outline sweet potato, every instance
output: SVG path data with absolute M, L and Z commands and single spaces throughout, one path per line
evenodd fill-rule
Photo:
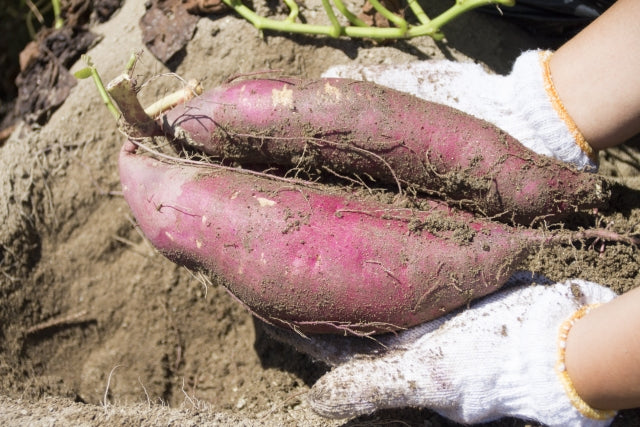
M 365 198 L 335 187 L 309 188 L 286 182 L 223 169 L 185 165 L 138 154 L 133 143 L 129 140 L 122 149 L 119 162 L 123 193 L 142 231 L 159 251 L 178 264 L 214 273 L 230 291 L 256 315 L 276 325 L 293 327 L 306 332 L 333 332 L 376 333 L 408 327 L 437 317 L 499 288 L 539 243 L 557 241 L 556 236 L 476 218 L 469 213 L 457 211 L 440 202 L 430 202 L 427 209 L 412 210 Z
M 212 90 L 168 112 L 162 119 L 164 130 L 186 146 L 203 151 L 213 156 L 245 163 L 279 164 L 290 167 L 302 165 L 319 169 L 325 168 L 340 174 L 369 175 L 380 182 L 415 186 L 432 194 L 437 194 L 484 215 L 527 224 L 538 216 L 553 221 L 577 209 L 607 207 L 609 193 L 606 182 L 601 176 L 576 170 L 559 161 L 535 154 L 493 125 L 451 108 L 422 100 L 410 95 L 370 83 L 339 79 L 304 81 L 289 79 L 258 79 L 237 81 Z

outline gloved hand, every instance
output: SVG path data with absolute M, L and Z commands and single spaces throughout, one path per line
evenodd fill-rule
M 590 282 L 575 280 L 554 284 L 531 284 L 531 272 L 513 276 L 506 289 L 472 303 L 471 307 L 399 333 L 376 337 L 312 336 L 307 339 L 291 331 L 266 326 L 267 332 L 274 338 L 334 367 L 312 387 L 309 397 L 312 408 L 323 416 L 334 418 L 345 418 L 371 413 L 379 409 L 409 407 L 425 407 L 457 422 L 468 423 L 484 422 L 508 416 L 537 421 L 552 426 L 607 426 L 615 413 L 594 410 L 578 397 L 563 366 L 564 344 L 572 320 L 584 315 L 590 305 L 608 302 L 616 296 L 610 289 Z
M 548 67 L 551 51 L 528 51 L 521 54 L 516 61 L 510 74 L 505 76 L 489 73 L 478 64 L 455 62 L 446 60 L 417 62 L 398 65 L 354 66 L 335 66 L 324 72 L 323 77 L 338 77 L 372 81 L 378 84 L 406 92 L 427 100 L 450 106 L 492 123 L 507 132 L 536 153 L 553 157 L 574 165 L 580 169 L 595 171 L 597 167 L 597 153 L 589 146 L 564 108 L 555 90 Z

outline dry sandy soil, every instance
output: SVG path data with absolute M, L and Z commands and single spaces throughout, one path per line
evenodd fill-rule
M 62 105 L 40 129 L 21 125 L 0 149 L 0 425 L 206 425 L 213 424 L 262 425 L 453 425 L 427 410 L 387 411 L 349 421 L 326 421 L 311 412 L 304 395 L 327 368 L 269 339 L 244 309 L 218 285 L 205 286 L 188 272 L 164 259 L 139 235 L 119 190 L 117 155 L 123 139 L 90 80 L 82 80 Z M 316 77 L 330 64 L 357 63 L 374 64 L 443 58 L 478 61 L 503 74 L 521 51 L 550 43 L 499 17 L 470 12 L 445 28 L 448 40 L 438 43 L 428 38 L 378 45 L 365 41 L 259 33 L 246 22 L 232 14 L 200 18 L 194 36 L 171 69 L 146 52 L 136 70 L 141 81 L 171 70 L 183 77 L 201 79 L 208 88 L 232 75 L 274 68 L 287 74 Z M 545 250 L 530 259 L 530 268 L 557 280 L 580 276 L 624 292 L 640 284 L 638 251 L 626 245 L 611 244 L 604 247 L 585 244 Z M 578 216 L 567 227 L 606 225 L 624 232 L 640 220 L 640 154 L 632 141 L 627 147 L 602 153 L 601 173 L 617 179 L 625 188 L 613 211 Z M 88 52 L 106 81 L 120 73 L 131 52 L 144 49 L 138 23 L 145 9 L 142 1 L 127 0 L 110 20 L 91 29 L 103 38 Z M 147 103 L 180 84 L 171 76 L 153 80 L 141 93 Z M 616 418 L 615 425 L 638 425 L 638 412 L 625 411 Z M 319 2 L 308 2 L 304 12 L 310 21 L 321 15 Z M 518 420 L 503 420 L 493 425 L 524 425 Z M 427 10 L 440 9 L 448 3 L 438 1 Z

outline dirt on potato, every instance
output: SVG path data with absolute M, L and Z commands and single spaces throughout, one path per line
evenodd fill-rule
M 157 253 L 139 233 L 121 193 L 116 162 L 123 137 L 90 80 L 80 80 L 41 126 L 19 122 L 10 137 L 0 145 L 0 422 L 4 425 L 199 425 L 310 425 L 325 426 L 387 424 L 410 425 L 456 425 L 427 410 L 411 409 L 381 412 L 349 421 L 325 420 L 310 410 L 305 398 L 309 388 L 328 368 L 267 337 L 258 322 L 218 284 L 176 266 Z M 98 41 L 87 51 L 106 82 L 122 72 L 131 52 L 143 52 L 135 71 L 139 83 L 147 82 L 139 96 L 146 105 L 181 85 L 177 77 L 202 80 L 205 87 L 217 85 L 234 75 L 276 69 L 287 75 L 316 78 L 332 64 L 380 64 L 444 58 L 480 62 L 496 72 L 505 73 L 522 50 L 553 45 L 557 40 L 531 33 L 504 18 L 472 12 L 445 26 L 446 41 L 437 43 L 427 37 L 388 43 L 260 32 L 232 13 L 199 17 L 191 38 L 165 65 L 146 50 L 139 22 L 146 11 L 142 1 L 125 0 L 108 21 L 89 24 Z M 528 268 L 556 280 L 578 277 L 598 282 L 622 293 L 640 284 L 640 257 L 637 249 L 623 244 L 588 241 L 538 251 L 529 259 Z M 602 153 L 600 173 L 617 181 L 614 209 L 604 212 L 584 212 L 570 216 L 565 228 L 604 227 L 621 232 L 631 231 L 640 220 L 640 153 L 637 141 Z M 309 22 L 324 19 L 320 1 L 308 1 L 302 10 Z M 640 411 L 621 411 L 614 426 L 638 425 Z M 450 2 L 438 0 L 427 6 L 427 13 L 443 10 Z M 258 6 L 263 13 L 282 15 L 284 7 Z M 507 419 L 490 425 L 524 426 L 531 423 Z M 70 66 L 71 73 L 85 66 L 80 60 Z

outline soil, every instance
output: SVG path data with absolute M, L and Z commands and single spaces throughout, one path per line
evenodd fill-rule
M 91 79 L 79 81 L 43 125 L 20 123 L 9 139 L 0 145 L 0 423 L 8 425 L 221 425 L 314 425 L 325 426 L 383 424 L 418 425 L 455 425 L 429 411 L 413 409 L 381 412 L 349 421 L 329 421 L 312 413 L 304 395 L 327 368 L 268 338 L 256 321 L 219 285 L 202 280 L 158 255 L 135 229 L 133 219 L 120 193 L 117 165 L 118 152 L 123 139 L 107 109 L 101 103 Z M 139 22 L 146 10 L 143 2 L 126 0 L 107 22 L 90 25 L 99 40 L 88 52 L 106 82 L 122 72 L 131 52 L 145 51 L 136 69 L 139 82 L 147 82 L 140 96 L 146 105 L 181 84 L 175 76 L 199 79 L 209 88 L 235 74 L 274 69 L 291 76 L 318 77 L 329 65 L 347 63 L 374 64 L 443 58 L 478 61 L 495 72 L 506 73 L 522 49 L 552 46 L 559 39 L 533 33 L 496 15 L 470 12 L 445 27 L 446 41 L 437 43 L 427 37 L 390 43 L 262 33 L 232 13 L 200 17 L 187 45 L 163 64 L 146 50 Z M 556 280 L 580 277 L 601 283 L 622 294 L 640 283 L 640 257 L 636 249 L 625 245 L 587 242 L 541 251 L 530 258 L 529 268 Z M 612 211 L 578 214 L 568 220 L 566 228 L 602 226 L 625 232 L 640 221 L 640 154 L 636 140 L 620 148 L 601 153 L 601 172 L 621 184 Z M 320 2 L 308 1 L 302 11 L 310 22 L 323 18 Z M 622 411 L 614 425 L 631 426 L 639 423 L 639 411 Z M 442 10 L 449 2 L 436 0 L 426 11 Z M 526 425 L 518 420 L 502 420 L 492 425 Z M 282 14 L 282 7 L 265 8 L 263 13 Z M 85 66 L 81 60 L 70 66 L 72 72 Z

